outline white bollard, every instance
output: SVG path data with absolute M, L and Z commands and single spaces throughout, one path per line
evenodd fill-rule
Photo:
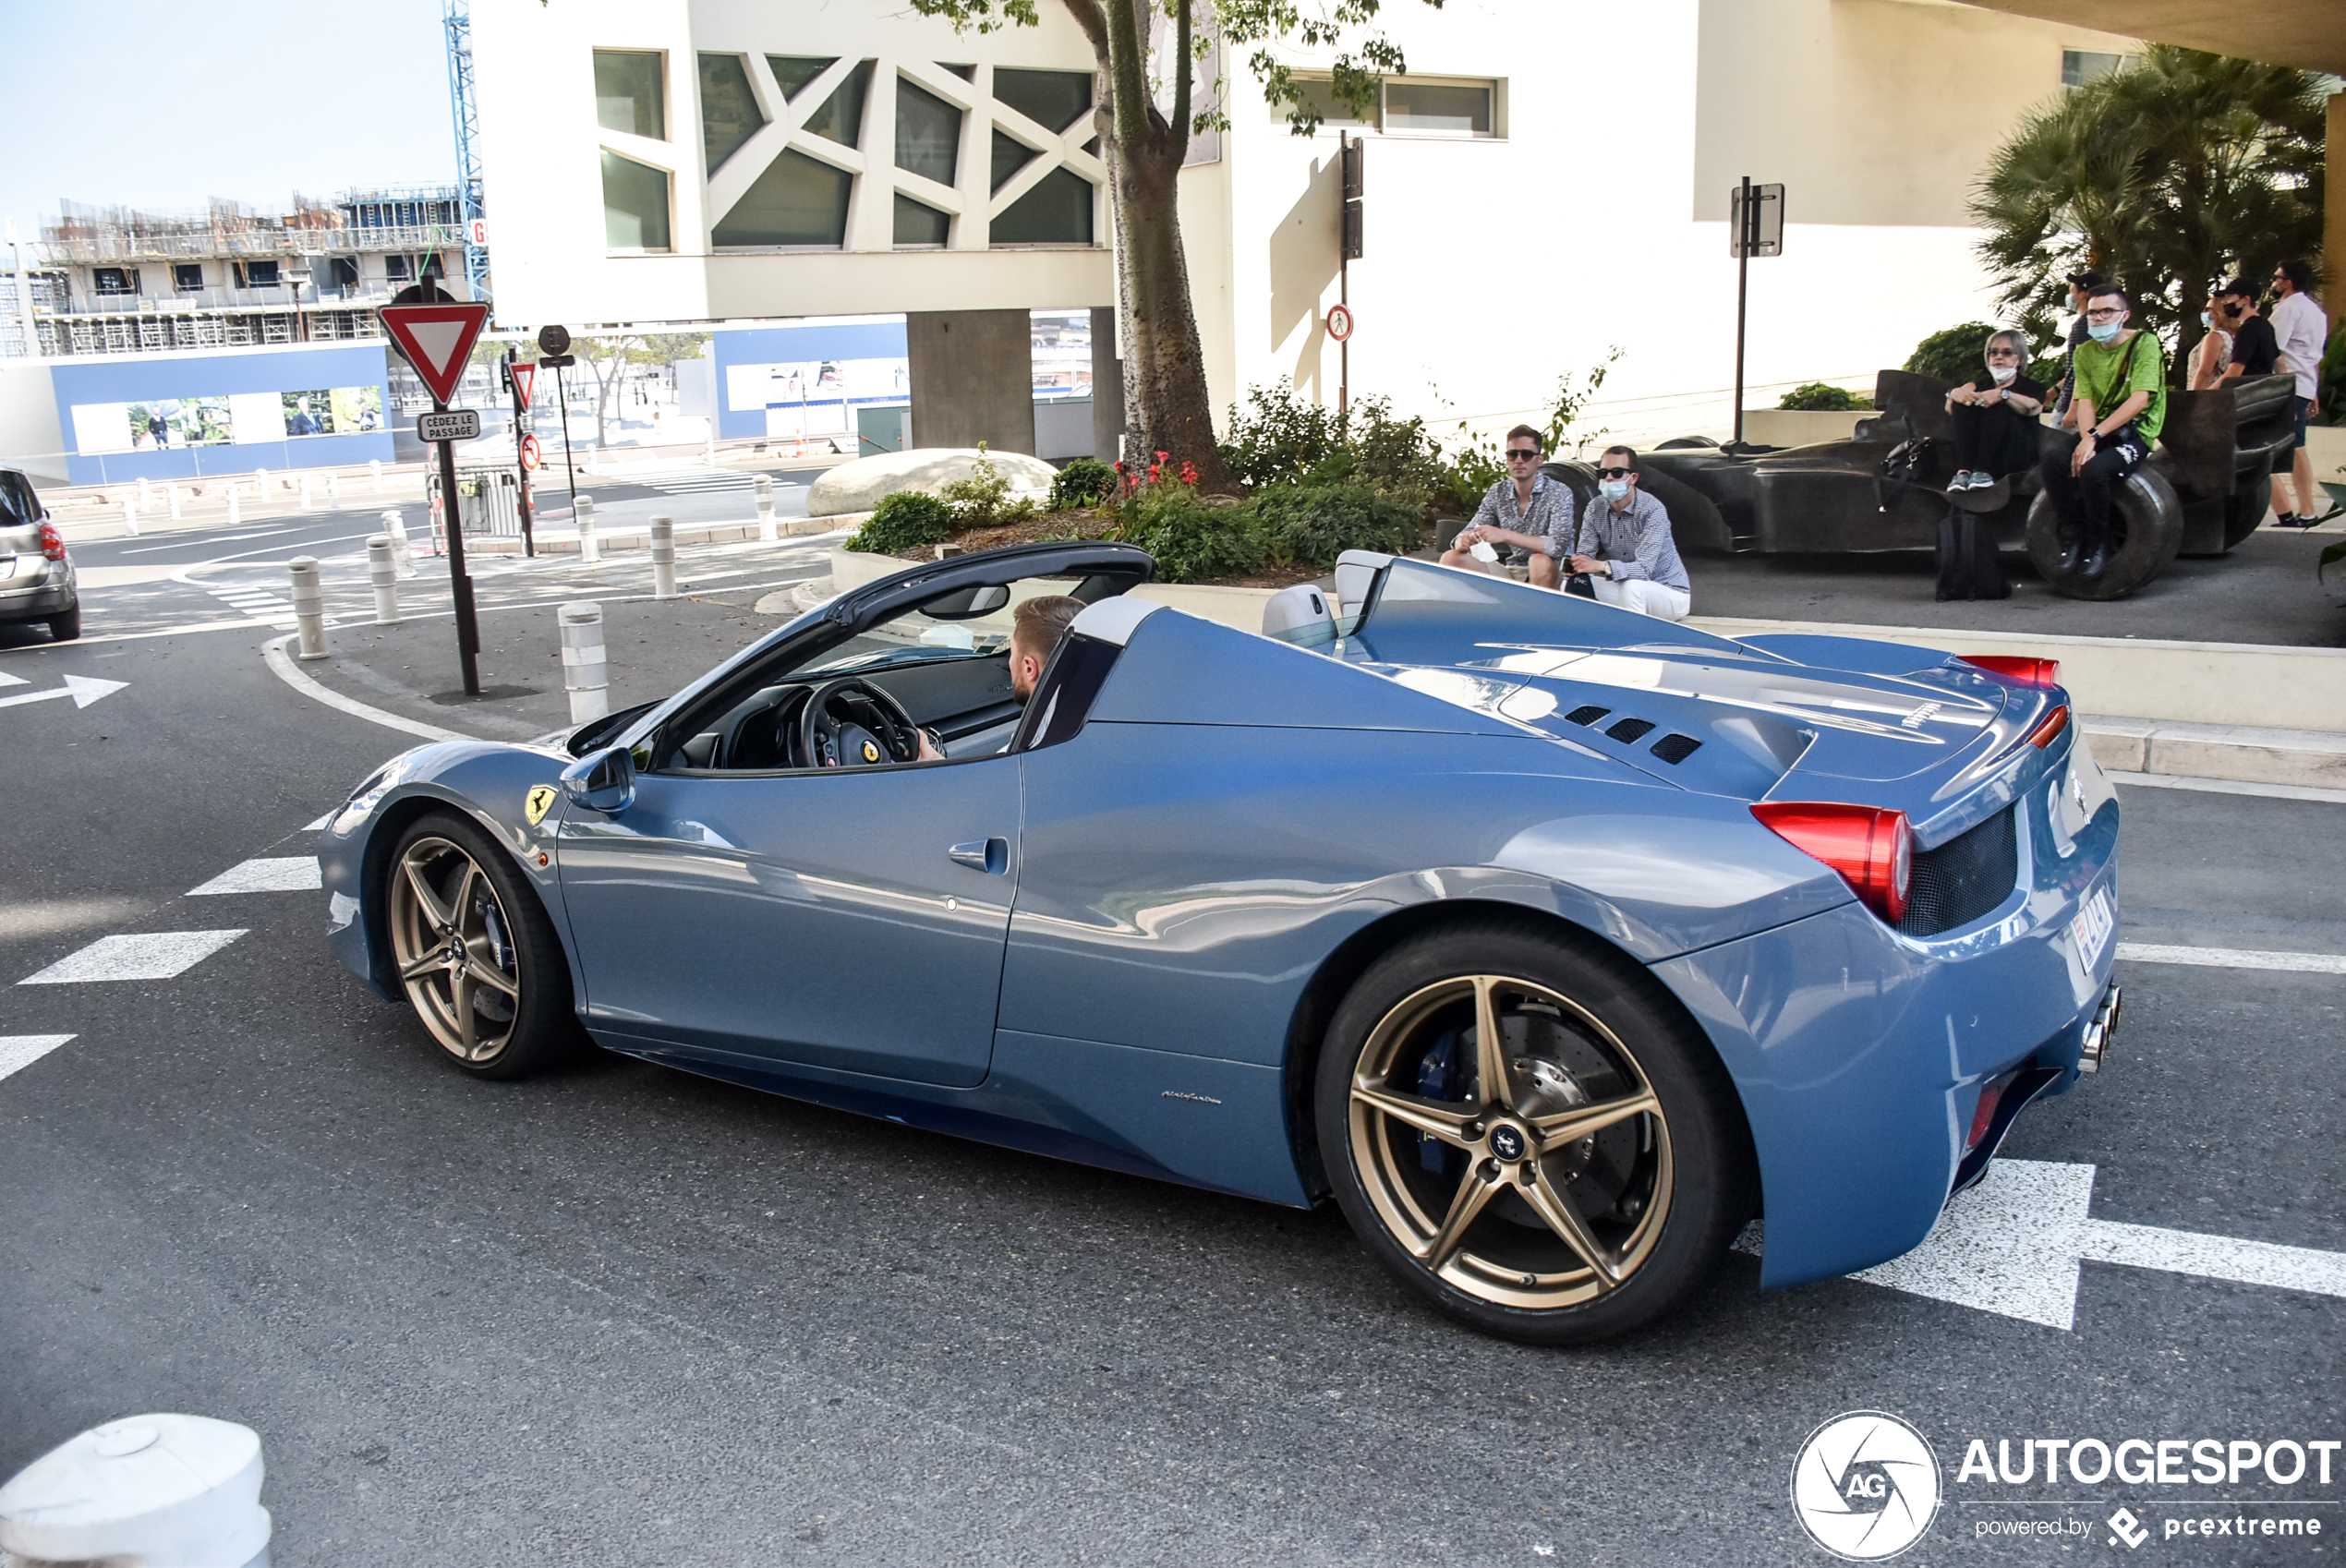
M 167 495 L 169 517 L 175 521 L 181 520 L 183 505 L 186 498 L 182 488 L 175 485 L 169 487 Z
M 608 668 L 604 640 L 602 606 L 592 602 L 574 602 L 563 605 L 559 612 L 563 670 L 573 723 L 582 723 L 609 714 Z
M 337 473 L 330 472 L 326 476 L 326 485 L 327 505 L 330 510 L 340 511 L 343 505 Z
M 139 517 L 137 501 L 132 496 L 126 494 L 121 503 L 121 507 L 126 536 L 134 537 L 139 536 Z
M 312 511 L 314 506 L 311 477 L 305 472 L 300 477 L 298 483 L 298 498 L 299 509 L 304 512 Z
M 582 562 L 596 563 L 599 559 L 599 544 L 595 532 L 595 506 L 591 496 L 581 495 L 575 501 L 575 523 Z
M 241 517 L 240 492 L 238 486 L 232 482 L 226 485 L 226 522 L 231 528 L 240 525 Z
M 382 467 L 381 460 L 369 460 L 369 465 L 372 482 L 373 493 L 381 495 L 384 492 Z
M 142 476 L 137 482 L 137 495 L 140 512 L 151 511 L 153 505 L 149 480 Z
M 248 1568 L 264 1562 L 273 1526 L 269 1511 L 259 1504 L 264 1471 L 260 1438 L 251 1429 L 233 1423 L 182 1414 L 151 1414 L 117 1420 L 81 1433 L 32 1462 L 0 1489 L 0 1552 L 10 1564 L 135 1563 L 143 1568 Z
M 412 578 L 417 574 L 412 559 L 411 549 L 401 513 L 393 509 L 381 513 L 381 520 L 392 545 L 398 575 L 403 578 Z
M 654 515 L 649 524 L 649 551 L 653 571 L 655 598 L 668 598 L 677 597 L 675 564 L 674 525 L 672 518 Z
M 392 539 L 386 534 L 369 537 L 367 543 L 369 577 L 375 599 L 375 623 L 381 625 L 398 624 L 400 620 L 397 599 L 398 571 Z
M 304 555 L 290 560 L 291 597 L 298 629 L 299 651 L 297 657 L 304 661 L 327 657 L 323 631 L 322 593 L 318 562 L 315 557 Z
M 773 483 L 770 476 L 761 474 L 755 476 L 754 484 L 760 540 L 771 542 L 778 538 L 774 504 Z

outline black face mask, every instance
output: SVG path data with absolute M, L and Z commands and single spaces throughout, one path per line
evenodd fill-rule
M 2236 303 L 2225 303 L 2220 308 L 2223 315 L 2229 319 L 2237 320 L 2243 314 L 2243 307 Z

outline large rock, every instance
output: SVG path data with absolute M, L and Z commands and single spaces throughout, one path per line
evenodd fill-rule
M 811 486 L 805 502 L 808 516 L 822 517 L 875 510 L 885 496 L 902 490 L 939 494 L 945 486 L 969 476 L 981 457 L 989 460 L 1014 490 L 1047 491 L 1057 474 L 1052 465 L 1032 455 L 998 452 L 982 452 L 973 449 L 917 449 L 858 459 L 828 470 Z

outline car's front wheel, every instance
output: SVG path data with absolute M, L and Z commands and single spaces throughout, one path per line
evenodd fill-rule
M 500 1079 L 517 1077 L 566 1055 L 578 1038 L 568 968 L 557 937 L 541 905 L 505 856 L 476 826 L 450 813 L 434 813 L 415 822 L 398 840 L 388 867 L 389 924 L 393 959 L 407 999 L 436 1042 L 456 1065 L 479 1077 Z
M 1715 1263 L 1753 1208 L 1750 1141 L 1730 1083 L 1709 1045 L 1631 961 L 1570 947 L 1547 932 L 1500 920 L 1432 933 L 1397 947 L 1360 978 L 1333 1019 L 1319 1067 L 1315 1110 L 1323 1159 L 1340 1207 L 1373 1256 L 1444 1313 L 1487 1332 L 1539 1345 L 1590 1343 L 1638 1327 L 1682 1300 Z

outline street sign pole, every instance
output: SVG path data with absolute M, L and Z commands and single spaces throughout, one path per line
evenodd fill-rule
M 515 356 L 514 346 L 509 343 L 505 351 L 507 380 L 513 395 L 515 455 L 518 482 L 518 515 L 526 558 L 534 558 L 533 510 L 529 469 L 523 457 L 523 440 L 530 400 L 526 393 L 522 379 L 515 375 Z
M 463 529 L 452 440 L 436 441 L 441 479 L 444 530 L 447 542 L 464 691 L 470 696 L 480 695 L 477 658 L 479 645 L 472 584 L 467 573 L 462 537 Z M 445 404 L 435 398 L 434 414 L 446 412 Z
M 568 428 L 568 405 L 562 370 L 574 362 L 574 357 L 571 353 L 571 337 L 564 326 L 550 324 L 540 329 L 538 340 L 541 356 L 539 364 L 552 366 L 555 374 L 573 515 L 575 520 L 577 502 L 574 464 Z
M 1342 200 L 1339 229 L 1339 305 L 1344 307 L 1348 323 L 1348 261 L 1363 255 L 1364 142 L 1353 140 L 1347 132 L 1339 132 L 1339 152 Z M 1339 423 L 1348 420 L 1348 332 L 1339 339 Z
M 1753 183 L 1747 175 L 1741 178 L 1736 206 L 1738 273 L 1733 441 L 1739 447 L 1744 440 L 1744 395 L 1748 266 L 1756 235 L 1756 204 L 1753 199 Z
M 558 396 L 562 410 L 562 425 L 565 453 L 565 463 L 574 519 L 576 513 L 577 495 L 575 485 L 575 470 L 568 428 L 566 390 L 562 377 L 562 366 L 557 364 L 555 370 Z

